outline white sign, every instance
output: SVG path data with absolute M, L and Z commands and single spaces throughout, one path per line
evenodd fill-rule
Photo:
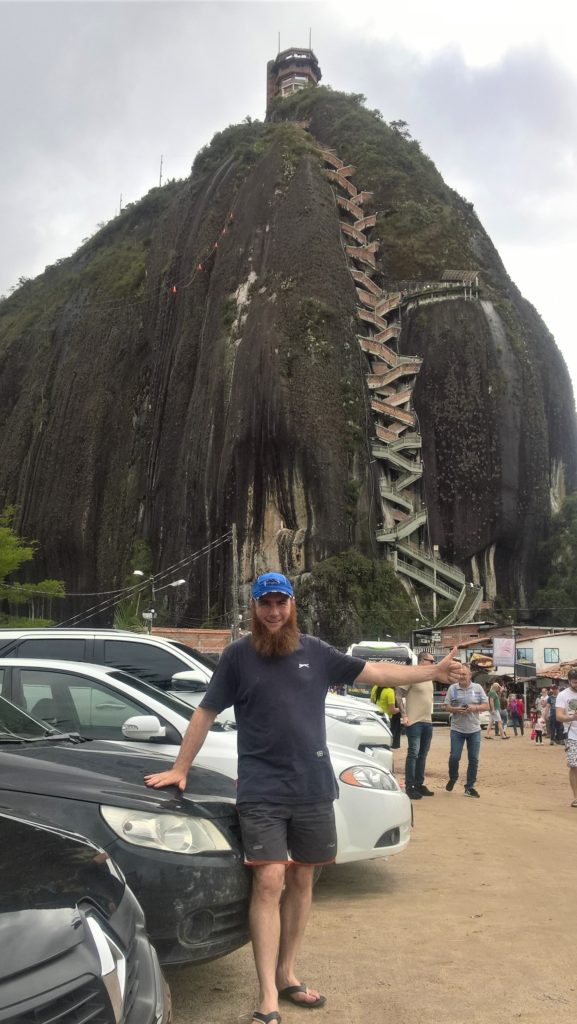
M 515 663 L 515 641 L 514 637 L 507 637 L 501 638 L 493 637 L 493 663 L 495 667 L 513 667 Z

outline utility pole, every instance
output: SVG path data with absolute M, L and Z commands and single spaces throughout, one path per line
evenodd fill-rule
M 162 181 L 163 163 L 163 156 L 161 153 L 160 162 L 159 183 L 159 187 L 163 186 L 162 185 Z
M 151 617 L 149 621 L 149 633 L 152 633 L 152 628 L 154 624 L 154 620 L 156 616 L 155 607 L 155 594 L 154 579 L 154 575 L 150 575 L 151 595 Z
M 433 603 L 433 625 L 436 625 L 437 613 L 437 594 L 436 590 L 437 580 L 437 575 L 436 562 L 439 550 L 439 545 L 433 545 L 433 591 L 432 595 Z
M 122 203 L 123 197 L 121 192 L 119 202 L 119 213 L 122 213 Z
M 231 631 L 233 640 L 237 639 L 239 634 L 239 606 L 238 593 L 239 589 L 238 576 L 237 534 L 236 524 L 232 523 L 232 558 L 233 562 L 232 571 L 232 609 L 233 619 Z

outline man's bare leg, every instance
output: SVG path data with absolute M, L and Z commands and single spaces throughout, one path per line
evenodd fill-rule
M 569 768 L 569 779 L 573 794 L 573 798 L 577 800 L 577 768 Z
M 285 879 L 285 864 L 272 863 L 253 867 L 252 891 L 249 914 L 249 922 L 255 963 L 259 984 L 259 1012 L 266 1014 L 278 1009 L 278 995 L 275 978 L 281 930 L 280 900 Z
M 301 984 L 296 972 L 296 960 L 304 935 L 312 903 L 313 866 L 292 864 L 287 868 L 285 883 L 286 887 L 281 906 L 281 932 L 276 980 L 279 991 L 287 987 Z M 296 993 L 293 997 L 294 1001 L 315 1002 L 319 996 L 319 991 L 311 989 L 306 993 Z

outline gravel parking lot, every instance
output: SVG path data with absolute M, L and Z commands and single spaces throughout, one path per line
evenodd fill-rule
M 577 873 L 577 810 L 572 808 L 563 748 L 532 744 L 529 737 L 482 741 L 479 781 L 480 800 L 464 799 L 459 783 L 452 794 L 445 793 L 449 730 L 436 726 L 427 781 L 436 796 L 415 803 L 415 829 L 408 851 L 386 863 L 372 862 L 327 868 L 316 886 L 313 914 L 303 949 L 301 976 L 328 996 L 327 1004 L 313 1019 L 348 1024 L 388 1021 L 395 1024 L 503 1024 L 518 1020 L 524 1024 L 564 1024 L 575 1019 L 577 999 L 577 963 L 575 956 Z M 249 946 L 232 955 L 202 967 L 169 970 L 177 1024 L 248 1024 L 257 993 Z M 283 1024 L 302 1021 L 303 1010 L 282 1006 Z M 404 745 L 397 759 L 398 778 L 402 778 Z

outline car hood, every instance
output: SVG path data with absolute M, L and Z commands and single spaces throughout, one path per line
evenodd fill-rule
M 0 959 L 0 981 L 62 955 L 83 940 L 83 923 L 77 907 L 80 903 L 95 908 L 102 918 L 109 918 L 117 909 L 125 893 L 124 881 L 106 853 L 86 840 L 62 830 L 46 827 L 40 822 L 1 815 L 0 820 Z
M 48 910 L 74 909 L 81 900 L 87 900 L 107 918 L 115 911 L 123 897 L 125 889 L 124 882 L 107 853 L 83 838 L 67 832 L 48 827 L 42 821 L 0 815 L 0 948 L 3 954 L 7 947 L 1 941 L 6 915 L 27 911 L 33 908 Z
M 78 910 L 65 907 L 44 909 L 30 909 L 4 913 L 0 912 L 0 947 L 2 951 L 0 962 L 0 981 L 4 981 L 12 975 L 30 970 L 58 957 L 80 943 L 84 937 L 84 926 Z
M 144 783 L 144 775 L 168 769 L 173 762 L 166 755 L 134 751 L 129 743 L 98 741 L 75 744 L 65 741 L 58 743 L 53 742 L 31 746 L 0 748 L 0 810 L 2 805 L 1 790 L 41 794 L 96 803 L 150 810 L 170 811 L 210 817 L 227 816 L 236 796 L 236 786 L 219 773 L 194 765 L 190 769 L 185 793 L 181 794 L 175 787 L 159 790 L 148 788 Z

